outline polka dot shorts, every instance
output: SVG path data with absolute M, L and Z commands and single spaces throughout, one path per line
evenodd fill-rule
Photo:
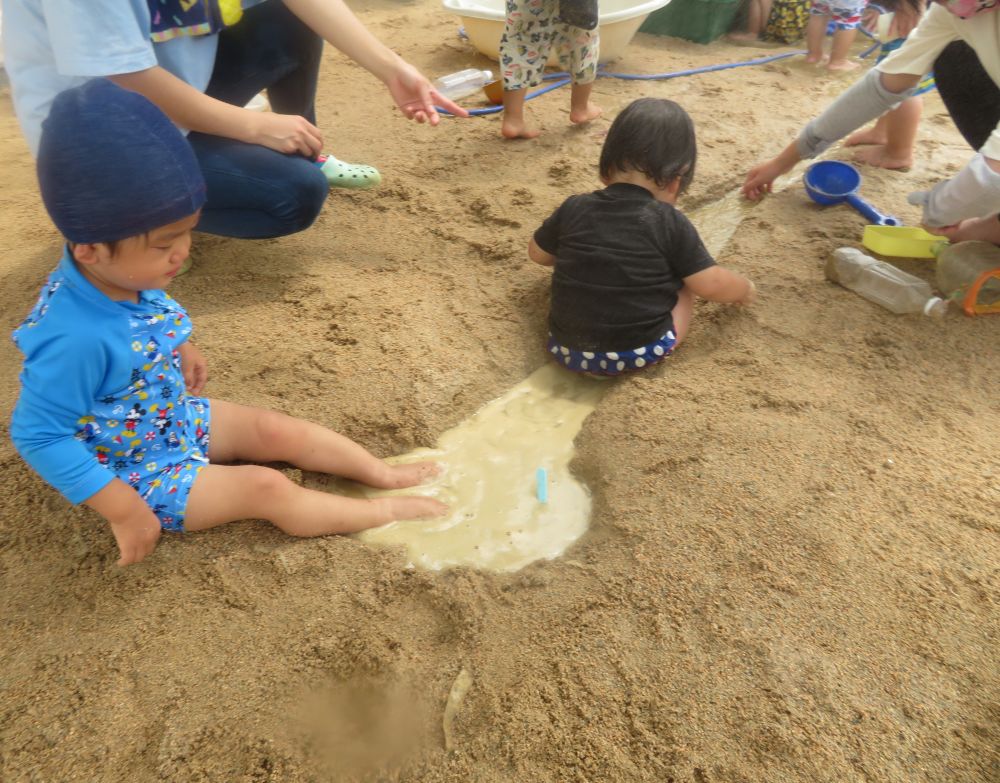
M 547 348 L 558 363 L 571 371 L 597 375 L 614 376 L 648 367 L 655 364 L 672 353 L 677 341 L 673 331 L 668 331 L 664 336 L 645 346 L 623 351 L 596 352 L 574 350 L 558 344 L 550 334 Z

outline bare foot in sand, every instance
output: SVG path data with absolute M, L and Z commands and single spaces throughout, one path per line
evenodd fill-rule
M 943 235 L 954 243 L 965 241 L 984 241 L 1000 245 L 1000 221 L 996 215 L 980 218 L 973 218 L 962 221 L 955 229 L 943 231 Z
M 416 496 L 397 496 L 399 497 L 381 498 L 377 502 L 383 502 L 389 504 L 389 511 L 390 521 L 397 521 L 439 517 L 448 512 L 449 508 L 446 504 L 432 498 Z
M 860 130 L 853 133 L 846 137 L 844 141 L 844 146 L 873 145 L 884 145 L 888 142 L 887 134 L 873 127 L 866 129 Z
M 814 65 L 818 65 L 822 63 L 825 59 L 823 53 L 818 53 L 814 54 L 810 53 L 805 58 L 805 62 Z
M 835 61 L 831 60 L 826 66 L 827 70 L 831 72 L 846 72 L 854 70 L 858 68 L 859 64 L 851 60 L 847 60 Z
M 371 486 L 386 489 L 396 489 L 414 486 L 424 483 L 428 479 L 439 474 L 441 470 L 441 464 L 431 461 L 424 461 L 420 462 L 395 464 L 391 465 L 386 464 L 382 474 L 367 482 Z
M 913 156 L 896 156 L 889 154 L 887 146 L 879 145 L 867 149 L 859 150 L 854 154 L 853 158 L 856 162 L 885 169 L 907 171 L 913 164 Z
M 522 121 L 516 121 L 510 120 L 505 117 L 501 129 L 501 133 L 504 138 L 511 139 L 532 139 L 538 137 L 540 133 L 539 129 L 530 128 Z
M 576 109 L 572 109 L 570 113 L 570 121 L 575 124 L 583 124 L 591 121 L 601 116 L 603 110 L 592 102 L 588 102 L 582 110 Z
M 727 34 L 726 38 L 731 41 L 736 43 L 755 42 L 759 41 L 759 34 L 754 32 L 744 31 L 740 32 L 732 32 Z

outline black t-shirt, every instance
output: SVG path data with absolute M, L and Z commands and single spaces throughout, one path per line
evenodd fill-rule
M 629 349 L 652 343 L 674 327 L 671 314 L 684 278 L 715 265 L 692 223 L 672 205 L 658 201 L 648 189 L 627 183 L 616 183 L 600 191 L 569 197 L 533 235 L 539 248 L 557 257 L 553 271 L 549 325 L 551 333 L 559 344 L 578 350 L 612 351 Z

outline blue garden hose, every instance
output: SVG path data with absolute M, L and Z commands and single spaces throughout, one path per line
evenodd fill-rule
M 666 80 L 680 77 L 755 65 L 760 65 L 804 54 L 803 50 L 796 51 L 740 62 L 707 66 L 680 71 L 647 75 L 618 73 L 598 70 L 597 77 L 627 80 Z M 528 94 L 525 100 L 529 100 L 564 86 L 572 81 L 569 72 L 559 72 L 545 75 L 542 80 L 555 82 Z M 469 116 L 483 116 L 503 111 L 502 105 L 469 110 Z M 440 107 L 435 107 L 439 113 L 450 116 L 449 112 Z

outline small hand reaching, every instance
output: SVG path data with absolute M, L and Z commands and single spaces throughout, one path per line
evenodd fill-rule
M 185 342 L 177 349 L 180 355 L 182 372 L 188 393 L 197 395 L 202 392 L 207 381 L 207 362 L 201 351 L 193 343 Z

